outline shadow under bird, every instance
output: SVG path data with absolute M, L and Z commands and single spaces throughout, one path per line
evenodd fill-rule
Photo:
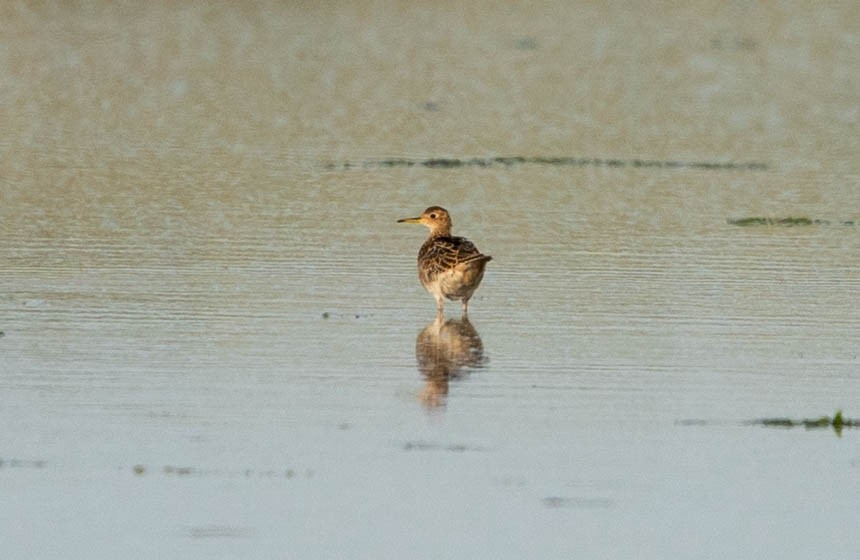
M 468 313 L 468 302 L 482 280 L 486 264 L 493 258 L 481 253 L 474 244 L 465 238 L 451 235 L 452 222 L 448 211 L 438 206 L 428 207 L 419 217 L 398 220 L 398 223 L 421 223 L 430 229 L 429 236 L 418 252 L 418 273 L 420 282 L 435 299 L 437 304 L 437 313 L 444 313 L 444 298 L 454 301 L 462 301 L 464 314 Z

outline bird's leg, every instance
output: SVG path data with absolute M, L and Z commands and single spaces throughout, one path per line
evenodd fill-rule
M 444 315 L 444 297 L 440 295 L 436 297 L 437 307 L 437 315 Z
M 464 298 L 463 301 L 463 311 L 462 315 L 465 316 L 467 316 L 468 312 L 468 304 L 469 298 Z

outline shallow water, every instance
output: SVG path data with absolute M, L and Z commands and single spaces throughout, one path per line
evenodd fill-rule
M 858 83 L 855 7 L 818 7 L 811 13 L 714 5 L 640 13 L 590 6 L 500 10 L 493 6 L 441 9 L 358 3 L 348 8 L 282 7 L 8 7 L 0 21 L 4 140 L 0 141 L 0 421 L 4 427 L 0 448 L 0 542 L 15 558 L 597 557 L 854 557 L 860 541 L 848 525 L 859 493 L 857 430 L 789 429 L 750 424 L 761 418 L 860 417 L 860 312 L 855 302 L 860 282 Z M 434 323 L 434 302 L 416 281 L 415 256 L 426 230 L 395 222 L 435 203 L 450 209 L 456 230 L 493 257 L 465 322 L 452 302 L 445 323 Z

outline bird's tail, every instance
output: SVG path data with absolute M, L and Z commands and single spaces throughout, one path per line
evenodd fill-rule
M 461 260 L 461 264 L 476 262 L 480 262 L 484 263 L 488 262 L 492 260 L 492 256 L 480 254 L 475 255 L 470 257 L 462 261 Z

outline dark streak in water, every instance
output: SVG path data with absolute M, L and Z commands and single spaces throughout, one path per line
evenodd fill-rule
M 736 36 L 732 37 L 713 37 L 710 42 L 711 48 L 715 50 L 724 51 L 754 51 L 758 48 L 758 44 L 756 40 L 750 37 L 744 36 Z
M 334 312 L 325 311 L 320 315 L 324 319 L 330 319 L 334 318 L 341 319 L 345 318 L 346 316 L 342 314 Z M 365 319 L 373 317 L 373 313 L 355 313 L 347 318 L 361 319 Z
M 682 419 L 675 422 L 676 425 L 687 426 L 705 426 L 709 424 L 709 422 L 705 420 L 701 419 Z
M 775 418 L 765 418 L 754 420 L 747 423 L 750 425 L 758 425 L 766 427 L 791 428 L 803 426 L 806 430 L 813 429 L 832 428 L 839 436 L 844 428 L 853 428 L 860 427 L 860 420 L 848 418 L 844 418 L 841 410 L 836 412 L 833 417 L 827 416 L 822 416 L 818 418 L 808 419 L 794 419 L 781 417 Z
M 255 536 L 255 531 L 247 527 L 239 527 L 224 525 L 205 525 L 201 526 L 191 527 L 189 532 L 191 537 L 196 539 L 211 538 L 249 538 Z
M 240 469 L 203 469 L 194 467 L 166 465 L 161 469 L 161 473 L 168 476 L 187 477 L 245 478 L 250 479 L 276 479 L 280 478 L 289 479 L 296 478 L 300 474 L 293 468 L 281 469 L 267 469 L 263 470 L 250 468 Z M 151 469 L 144 465 L 138 464 L 132 467 L 132 472 L 137 476 L 143 476 L 149 473 L 155 473 L 158 469 Z M 314 471 L 309 469 L 304 472 L 304 478 L 311 479 L 314 475 Z
M 8 459 L 0 458 L 0 468 L 14 468 L 37 469 L 45 468 L 47 461 L 38 459 L 36 460 L 14 459 L 16 458 Z
M 757 217 L 744 217 L 746 218 L 733 219 L 731 218 L 727 219 L 727 224 L 741 227 L 760 226 L 773 226 L 786 227 L 805 226 L 820 225 L 827 226 L 832 224 L 831 220 L 821 219 L 813 219 L 806 217 L 791 217 L 779 218 Z M 844 226 L 855 226 L 854 220 L 842 220 L 834 223 Z
M 567 497 L 552 496 L 546 497 L 541 500 L 544 506 L 548 508 L 607 508 L 615 505 L 615 501 L 604 498 L 575 498 Z
M 860 428 L 860 419 L 847 418 L 843 416 L 842 411 L 838 410 L 833 416 L 825 416 L 809 419 L 794 419 L 786 417 L 775 417 L 763 418 L 742 422 L 746 426 L 759 426 L 771 428 L 787 428 L 802 427 L 808 430 L 817 429 L 832 428 L 837 435 L 841 435 L 842 430 L 848 428 Z M 675 425 L 688 426 L 702 426 L 718 424 L 724 425 L 724 422 L 695 419 L 678 420 Z
M 402 158 L 391 158 L 366 160 L 359 164 L 351 162 L 329 162 L 325 164 L 325 170 L 372 169 L 410 167 L 422 167 L 434 169 L 450 169 L 474 167 L 481 167 L 529 165 L 564 166 L 571 167 L 648 168 L 719 170 L 762 171 L 769 168 L 767 164 L 759 162 L 684 161 L 672 160 L 647 160 L 637 159 L 558 157 L 534 156 L 499 156 L 483 158 L 430 158 L 424 159 Z
M 535 50 L 539 48 L 539 43 L 537 38 L 529 36 L 524 36 L 516 39 L 514 43 L 514 47 L 519 50 L 529 51 L 530 50 Z
M 455 444 L 443 445 L 420 441 L 410 441 L 403 444 L 402 449 L 406 451 L 414 451 L 412 450 L 427 451 L 436 450 L 460 453 L 468 451 L 483 451 L 484 449 L 480 447 L 464 445 L 465 444 Z

